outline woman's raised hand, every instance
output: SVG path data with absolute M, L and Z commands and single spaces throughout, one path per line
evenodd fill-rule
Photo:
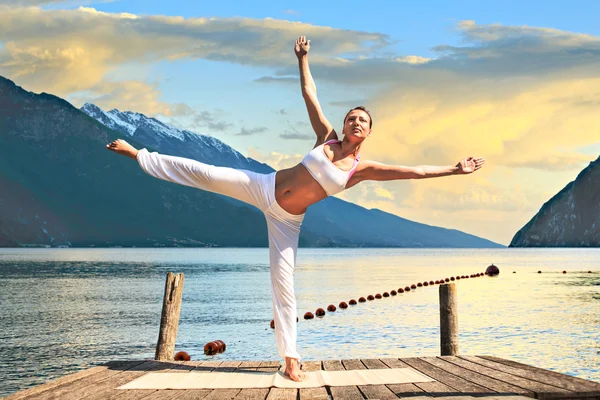
M 310 40 L 307 40 L 305 36 L 301 36 L 296 40 L 295 45 L 295 53 L 298 58 L 302 57 L 306 55 L 310 49 Z
M 484 158 L 467 157 L 459 162 L 456 166 L 459 174 L 468 174 L 473 172 L 481 168 L 485 162 Z

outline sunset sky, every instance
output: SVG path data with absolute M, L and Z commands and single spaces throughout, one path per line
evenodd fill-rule
M 414 2 L 364 1 L 238 2 L 158 1 L 152 0 L 120 1 L 0 0 L 0 73 L 33 93 L 48 92 L 65 98 L 78 108 L 89 101 L 107 110 L 114 108 L 140 112 L 192 131 L 217 137 L 245 155 L 279 168 L 293 166 L 312 148 L 315 139 L 302 100 L 293 43 L 300 34 L 311 39 L 310 63 L 324 112 L 339 132 L 347 109 L 364 104 L 374 116 L 373 133 L 362 148 L 362 158 L 403 165 L 452 165 L 469 155 L 486 157 L 486 167 L 472 175 L 422 180 L 363 183 L 337 196 L 369 208 L 377 208 L 422 223 L 461 230 L 507 245 L 515 233 L 554 195 L 600 154 L 600 1 L 434 1 Z

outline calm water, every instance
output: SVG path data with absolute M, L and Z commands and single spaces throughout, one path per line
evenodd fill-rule
M 185 273 L 184 297 L 176 350 L 185 350 L 196 360 L 207 359 L 202 350 L 205 343 L 219 338 L 227 343 L 227 352 L 212 358 L 218 360 L 278 360 L 273 331 L 268 326 L 272 318 L 267 249 L 0 249 L 0 395 L 6 395 L 53 378 L 111 360 L 153 358 L 158 331 L 166 271 Z M 300 249 L 296 277 L 299 316 L 329 304 L 391 290 L 422 281 L 481 272 L 492 262 L 500 267 L 500 276 L 457 281 L 461 354 L 496 355 L 600 382 L 600 249 L 500 249 L 496 250 L 400 249 Z M 315 320 L 299 320 L 299 351 L 305 360 L 423 356 L 439 356 L 439 304 L 437 287 L 431 287 L 354 306 Z

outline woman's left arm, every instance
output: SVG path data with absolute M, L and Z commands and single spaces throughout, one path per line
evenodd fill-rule
M 467 157 L 459 162 L 454 166 L 432 166 L 426 165 L 410 167 L 411 166 L 392 165 L 388 165 L 372 161 L 367 161 L 359 163 L 360 169 L 359 168 L 351 179 L 357 181 L 352 184 L 365 180 L 383 181 L 407 179 L 421 179 L 439 177 L 451 175 L 460 175 L 469 174 L 481 168 L 485 164 L 485 159 L 477 157 Z

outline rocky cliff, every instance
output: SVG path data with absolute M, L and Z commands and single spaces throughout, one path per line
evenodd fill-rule
M 571 182 L 542 206 L 538 213 L 522 228 L 516 234 L 510 243 L 510 247 L 600 247 L 600 156 L 581 172 L 575 180 Z

